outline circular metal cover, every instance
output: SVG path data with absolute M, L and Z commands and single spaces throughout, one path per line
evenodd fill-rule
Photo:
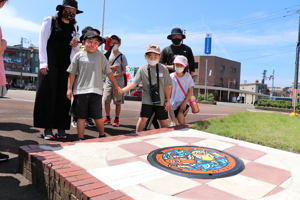
M 219 150 L 210 148 L 194 146 L 176 146 L 170 147 L 162 148 L 155 150 L 148 154 L 147 158 L 151 165 L 152 165 L 167 172 L 186 177 L 206 179 L 212 179 L 230 176 L 240 173 L 244 168 L 244 164 L 241 160 L 230 154 Z

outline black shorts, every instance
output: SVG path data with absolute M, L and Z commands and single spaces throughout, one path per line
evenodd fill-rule
M 176 118 L 177 118 L 180 108 L 181 104 L 174 112 Z M 183 112 L 184 114 L 185 117 L 188 111 L 190 106 L 187 104 L 186 107 L 185 111 Z
M 73 117 L 81 119 L 93 118 L 94 119 L 101 119 L 102 117 L 102 95 L 91 93 L 87 94 L 74 95 L 74 99 L 71 107 L 71 111 L 70 112 Z
M 152 105 L 142 104 L 141 112 L 140 113 L 140 117 L 149 118 L 151 117 L 154 112 L 155 114 L 156 115 L 158 120 L 164 120 L 168 119 L 168 113 L 169 112 L 165 111 L 165 107 L 163 106 L 156 106 Z

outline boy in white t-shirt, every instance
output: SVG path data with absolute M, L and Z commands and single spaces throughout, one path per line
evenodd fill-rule
M 170 116 L 172 121 L 178 125 L 184 125 L 186 124 L 185 120 L 185 116 L 184 114 L 186 110 L 187 110 L 189 106 L 188 104 L 189 100 L 193 93 L 194 82 L 191 75 L 187 71 L 188 61 L 186 57 L 181 55 L 179 55 L 175 57 L 174 62 L 175 70 L 176 71 L 171 74 L 170 74 L 172 81 L 172 86 L 171 101 L 170 99 L 171 105 Z

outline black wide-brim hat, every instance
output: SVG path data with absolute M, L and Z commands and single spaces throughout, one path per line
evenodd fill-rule
M 173 35 L 182 35 L 184 40 L 186 37 L 183 33 L 182 29 L 178 28 L 174 28 L 171 30 L 171 34 L 167 36 L 167 39 L 171 40 Z
M 62 5 L 57 5 L 56 10 L 59 11 L 63 10 L 65 7 L 73 8 L 76 9 L 77 12 L 75 13 L 80 14 L 84 12 L 78 9 L 78 2 L 75 0 L 64 0 Z
M 105 41 L 105 39 L 101 37 L 99 33 L 100 33 L 100 31 L 96 29 L 91 29 L 93 30 L 87 30 L 85 34 L 83 36 L 83 40 L 85 40 L 91 38 L 96 38 L 100 41 L 100 45 L 104 43 Z

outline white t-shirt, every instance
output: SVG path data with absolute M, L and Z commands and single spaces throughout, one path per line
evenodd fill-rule
M 171 101 L 170 99 L 171 104 L 171 108 L 172 110 L 176 110 L 182 103 L 186 97 L 180 87 L 175 76 L 176 76 L 176 72 L 170 74 L 172 81 L 172 88 Z M 190 74 L 191 73 L 186 72 L 183 77 L 177 77 L 181 84 L 185 92 L 188 93 L 188 89 L 192 87 L 194 87 L 194 82 Z

